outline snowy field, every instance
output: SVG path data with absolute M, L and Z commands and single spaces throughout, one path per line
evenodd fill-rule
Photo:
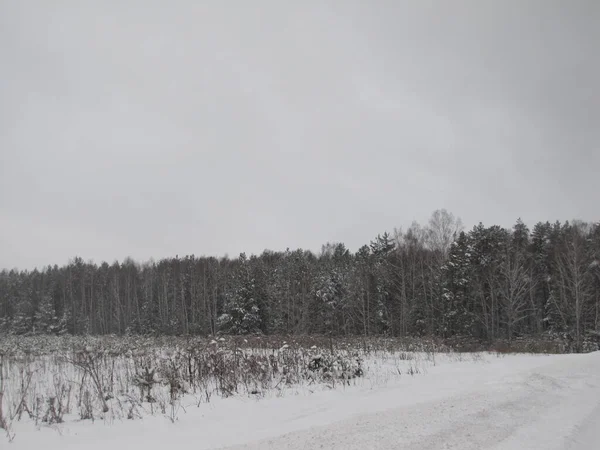
M 526 355 L 432 351 L 407 351 L 395 348 L 361 349 L 295 348 L 292 342 L 274 350 L 235 347 L 213 342 L 203 351 L 217 361 L 234 361 L 235 378 L 220 379 L 221 375 L 191 378 L 174 393 L 174 384 L 163 378 L 169 367 L 178 371 L 177 351 L 160 349 L 151 355 L 117 354 L 86 359 L 85 355 L 95 355 L 92 348 L 77 359 L 72 353 L 3 358 L 4 416 L 10 418 L 11 443 L 6 435 L 0 438 L 0 448 L 61 450 L 70 449 L 163 449 L 167 448 L 338 449 L 600 449 L 600 352 L 580 355 Z M 151 394 L 140 391 L 139 376 L 142 359 L 164 376 L 156 381 Z M 329 371 L 319 367 L 305 368 L 318 357 L 328 360 L 328 352 L 336 355 Z M 248 363 L 264 361 L 271 362 L 260 370 Z M 226 390 L 220 383 L 228 381 L 239 384 Z M 93 390 L 100 384 L 104 402 Z M 184 363 L 182 367 L 194 373 L 196 369 Z M 112 395 L 106 395 L 111 382 Z M 182 381 L 187 371 L 178 374 Z

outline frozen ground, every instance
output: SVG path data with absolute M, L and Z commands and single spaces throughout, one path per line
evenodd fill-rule
M 306 389 L 280 397 L 275 396 L 257 401 L 250 398 L 219 399 L 197 407 L 192 399 L 184 403 L 174 424 L 164 416 L 149 416 L 141 420 L 68 422 L 57 426 L 36 428 L 32 423 L 20 422 L 14 427 L 18 437 L 10 444 L 0 440 L 0 447 L 18 450 L 40 448 L 47 450 L 89 449 L 94 450 L 142 448 L 146 450 L 178 448 L 202 449 L 215 448 L 260 449 L 480 449 L 545 449 L 596 450 L 600 448 L 600 352 L 590 354 L 550 356 L 520 355 L 469 357 L 461 361 L 442 357 L 422 368 L 426 373 L 414 376 L 408 375 L 382 380 L 363 380 L 355 386 L 309 393 Z

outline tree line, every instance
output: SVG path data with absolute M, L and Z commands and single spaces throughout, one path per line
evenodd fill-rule
M 519 219 L 512 229 L 480 224 L 465 232 L 459 220 L 445 210 L 437 210 L 425 226 L 414 223 L 409 229 L 380 234 L 353 254 L 341 243 L 327 243 L 318 254 L 304 250 L 266 251 L 259 255 L 226 258 L 186 256 L 141 263 L 131 260 L 97 265 L 77 257 L 64 267 L 52 266 L 34 271 L 0 271 L 0 332 L 15 334 L 166 334 L 173 335 L 230 333 L 303 334 L 418 336 L 467 336 L 489 340 L 557 333 L 567 333 L 579 347 L 587 334 L 600 331 L 600 223 L 569 222 L 537 223 L 531 230 Z

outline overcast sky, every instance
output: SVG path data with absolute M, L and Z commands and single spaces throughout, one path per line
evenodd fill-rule
M 529 225 L 541 220 L 600 220 L 600 1 L 447 0 L 299 1 L 0 0 L 0 268 L 64 264 L 75 255 L 98 262 L 132 257 L 139 260 L 189 254 L 218 256 L 298 247 L 317 250 L 327 241 L 342 241 L 354 250 L 381 232 L 427 220 L 434 209 L 445 208 L 462 218 L 468 229 L 480 221 L 509 227 L 521 216 Z

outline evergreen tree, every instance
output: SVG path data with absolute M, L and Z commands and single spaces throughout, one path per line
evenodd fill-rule
M 48 295 L 44 295 L 34 315 L 33 324 L 34 333 L 43 334 L 54 334 L 58 332 L 59 321 L 57 317 L 52 298 Z
M 582 349 L 592 333 L 600 331 L 600 224 L 538 222 L 531 231 L 520 219 L 511 230 L 480 224 L 467 233 L 455 234 L 461 223 L 443 211 L 437 211 L 425 228 L 415 223 L 405 232 L 383 233 L 353 254 L 341 243 L 326 244 L 319 256 L 304 250 L 269 252 L 248 258 L 244 253 L 237 259 L 198 258 L 193 255 L 150 261 L 141 265 L 131 260 L 97 265 L 75 258 L 64 267 L 50 266 L 41 270 L 0 272 L 0 333 L 149 334 L 280 333 L 318 333 L 380 335 L 463 335 L 492 339 L 549 332 L 573 337 L 573 349 Z
M 475 318 L 472 291 L 473 275 L 471 262 L 472 258 L 470 241 L 466 233 L 461 232 L 457 240 L 451 245 L 448 260 L 443 269 L 444 273 L 444 310 L 442 331 L 444 336 L 463 335 L 470 335 L 474 334 Z
M 241 335 L 260 332 L 262 326 L 260 310 L 258 304 L 256 287 L 254 278 L 252 278 L 248 259 L 243 252 L 239 258 L 239 268 L 237 269 L 233 288 L 227 297 L 225 307 L 225 312 L 219 318 L 219 330 L 226 333 Z
M 530 234 L 529 229 L 523 222 L 520 218 L 519 218 L 513 228 L 511 240 L 511 246 L 514 251 L 520 253 L 524 253 L 527 251 L 529 244 L 529 240 Z
M 550 232 L 550 226 L 549 222 L 544 223 L 540 222 L 535 225 L 531 234 L 530 252 L 531 256 L 533 286 L 532 319 L 536 333 L 541 333 L 551 325 L 551 320 L 547 307 L 550 296 L 550 290 L 549 286 L 550 276 L 550 268 L 549 264 L 550 254 L 549 236 Z

